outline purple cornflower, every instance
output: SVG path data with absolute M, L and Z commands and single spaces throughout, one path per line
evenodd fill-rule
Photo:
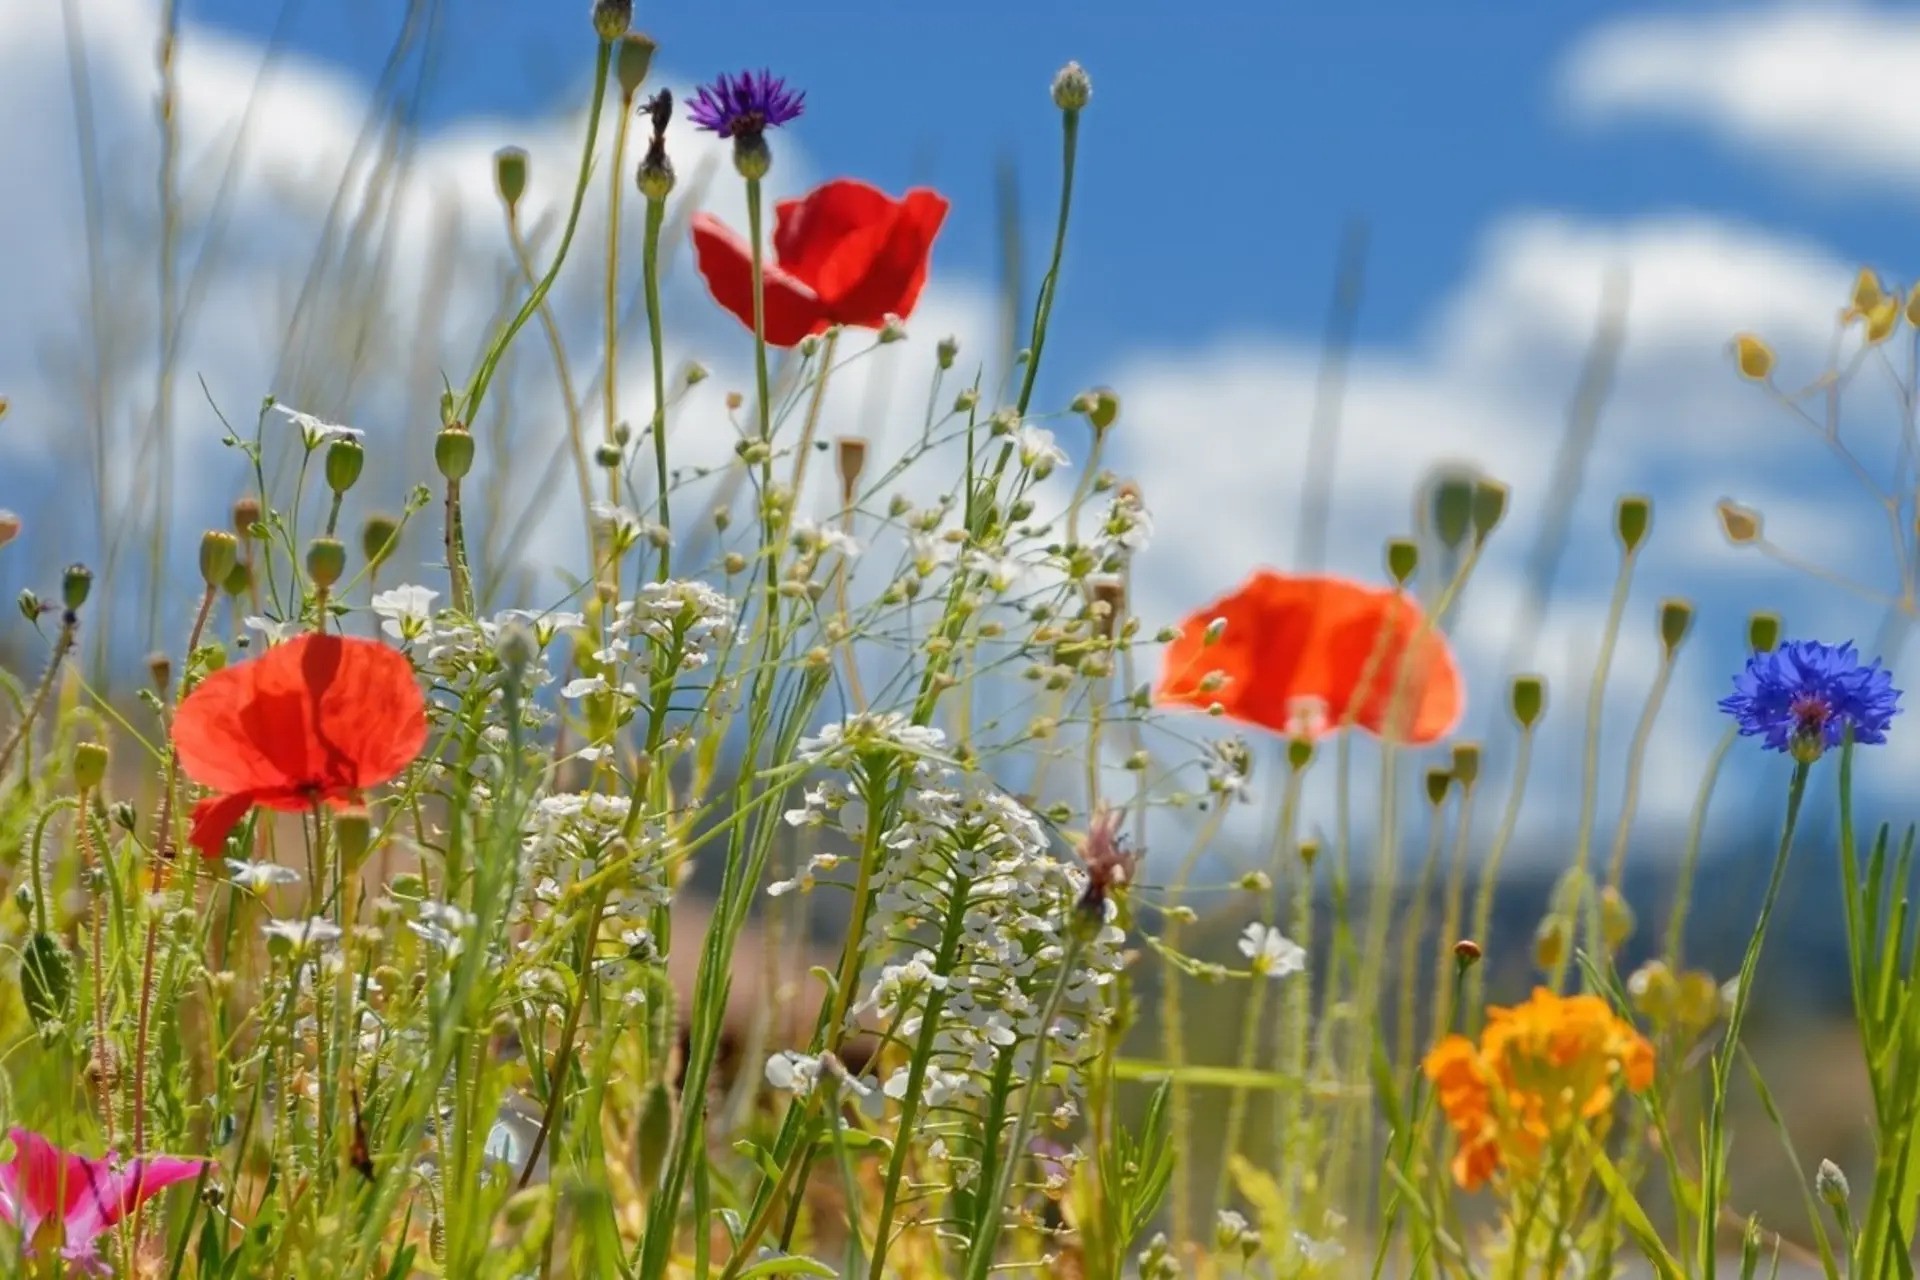
M 723 73 L 712 83 L 698 87 L 687 106 L 687 114 L 697 127 L 713 132 L 724 138 L 741 139 L 758 139 L 766 129 L 786 124 L 802 114 L 805 92 L 791 90 L 768 69 L 755 72 L 750 70 L 731 75 Z
M 1890 723 L 1898 712 L 1901 692 L 1891 685 L 1891 673 L 1881 667 L 1879 660 L 1863 665 L 1852 642 L 1830 645 L 1816 641 L 1790 641 L 1774 651 L 1754 654 L 1734 681 L 1736 691 L 1719 703 L 1721 709 L 1734 717 L 1743 736 L 1762 736 L 1768 749 L 1789 753 L 1802 762 L 1811 762 L 1827 750 L 1840 745 L 1850 731 L 1853 741 L 1864 744 L 1884 743 Z

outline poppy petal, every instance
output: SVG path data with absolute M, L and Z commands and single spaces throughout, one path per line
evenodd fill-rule
M 889 314 L 909 318 L 927 279 L 933 243 L 948 211 L 948 201 L 929 189 L 911 190 L 896 207 L 890 222 L 851 238 L 823 266 L 815 287 L 835 321 L 871 328 L 882 328 Z
M 294 761 L 295 772 L 288 772 L 286 761 L 269 752 L 248 725 L 261 699 L 260 678 L 273 650 L 264 657 L 227 667 L 206 677 L 177 707 L 171 737 L 183 771 L 194 781 L 217 792 L 234 793 L 265 786 L 294 785 L 304 761 Z
M 404 771 L 420 755 L 428 734 L 425 700 L 410 662 L 403 654 L 379 642 L 316 634 L 299 654 L 305 687 L 319 691 L 314 708 L 314 737 L 326 764 L 317 780 L 326 794 L 365 789 L 386 782 Z
M 779 268 L 818 293 L 822 270 L 842 242 L 868 229 L 891 227 L 900 205 L 875 186 L 852 179 L 836 179 L 823 184 L 802 198 L 779 201 L 775 207 L 774 249 Z
M 189 844 L 205 858 L 219 857 L 233 829 L 256 803 L 252 793 L 240 793 L 210 796 L 197 802 L 193 810 Z
M 750 248 L 745 241 L 711 215 L 703 213 L 694 216 L 691 226 L 697 265 L 715 300 L 751 330 L 754 322 L 753 280 Z M 773 263 L 763 262 L 765 339 L 770 346 L 792 347 L 809 335 L 823 332 L 831 323 L 817 296 L 804 284 Z

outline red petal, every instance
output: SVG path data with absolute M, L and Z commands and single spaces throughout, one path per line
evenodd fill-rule
M 300 656 L 305 686 L 315 692 L 314 739 L 327 764 L 319 780 L 324 791 L 361 790 L 386 782 L 405 770 L 424 748 L 428 731 L 425 701 L 411 665 L 403 654 L 377 641 L 327 635 L 307 636 Z
M 780 268 L 819 293 L 828 292 L 820 287 L 822 271 L 846 240 L 868 232 L 871 243 L 864 260 L 870 262 L 881 237 L 896 219 L 900 204 L 870 184 L 850 179 L 837 179 L 823 184 L 803 198 L 780 201 L 775 208 L 774 250 Z
M 221 856 L 226 841 L 232 830 L 255 804 L 253 794 L 243 793 L 208 797 L 197 802 L 193 811 L 189 842 L 205 859 Z
M 216 791 L 230 793 L 296 783 L 307 762 L 303 759 L 288 760 L 269 750 L 255 734 L 261 720 L 261 676 L 268 673 L 272 650 L 265 657 L 225 668 L 208 676 L 179 704 L 174 721 L 171 738 L 187 777 Z M 299 715 L 297 699 L 292 708 L 295 717 Z
M 692 219 L 692 233 L 697 265 L 716 301 L 751 330 L 754 323 L 753 284 L 750 245 L 712 216 L 701 212 Z M 773 263 L 763 262 L 765 340 L 772 346 L 791 347 L 809 335 L 824 331 L 830 322 L 817 297 L 807 286 Z
M 815 285 L 830 313 L 838 322 L 872 328 L 882 328 L 889 313 L 904 319 L 910 316 L 926 281 L 933 242 L 949 208 L 947 200 L 926 188 L 910 191 L 898 207 L 894 219 L 870 249 L 864 245 L 834 256 Z

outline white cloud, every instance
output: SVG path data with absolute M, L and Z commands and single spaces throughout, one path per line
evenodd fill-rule
M 1920 18 L 1909 12 L 1844 4 L 1632 17 L 1602 27 L 1575 48 L 1563 69 L 1563 88 L 1570 107 L 1589 120 L 1639 119 L 1678 120 L 1825 178 L 1836 174 L 1909 189 L 1920 184 L 1920 104 L 1907 89 L 1920 71 Z

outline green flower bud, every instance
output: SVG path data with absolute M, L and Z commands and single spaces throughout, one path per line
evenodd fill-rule
M 1844 1171 L 1830 1159 L 1823 1159 L 1817 1169 L 1815 1183 L 1817 1194 L 1830 1206 L 1837 1211 L 1845 1207 L 1850 1198 L 1850 1185 Z
M 1425 776 L 1425 788 L 1430 804 L 1438 806 L 1444 803 L 1453 783 L 1453 777 L 1449 769 L 1437 767 L 1427 769 Z
M 514 210 L 525 192 L 529 171 L 529 155 L 524 149 L 509 146 L 496 151 L 493 158 L 496 189 L 503 203 L 509 211 Z
M 1458 548 L 1465 540 L 1472 525 L 1478 478 L 1471 473 L 1449 469 L 1431 482 L 1430 499 L 1433 528 L 1440 542 L 1449 549 Z
M 943 371 L 951 368 L 960 349 L 958 338 L 950 335 L 939 340 L 936 349 L 936 356 L 938 367 Z
M 1633 554 L 1644 541 L 1650 529 L 1651 515 L 1651 498 L 1639 495 L 1627 495 L 1619 500 L 1616 511 L 1616 530 L 1627 554 Z
M 1510 705 L 1514 716 L 1521 726 L 1530 728 L 1538 721 L 1545 707 L 1545 678 L 1537 675 L 1522 675 L 1514 678 L 1511 687 Z
M 1510 492 L 1508 486 L 1498 481 L 1483 477 L 1475 485 L 1471 506 L 1471 522 L 1476 543 L 1483 542 L 1504 516 Z
M 602 41 L 611 42 L 619 40 L 627 31 L 631 23 L 633 6 L 632 0 L 595 0 L 592 10 L 592 22 L 596 34 Z
M 1077 61 L 1070 61 L 1056 73 L 1051 86 L 1051 95 L 1054 103 L 1061 110 L 1072 113 L 1084 109 L 1090 101 L 1091 91 L 1090 77 Z
M 634 98 L 647 77 L 657 46 L 655 41 L 645 34 L 630 32 L 621 37 L 615 53 L 614 65 L 615 75 L 626 99 Z M 626 21 L 630 22 L 632 6 L 629 2 Z
M 1393 538 L 1386 543 L 1386 563 L 1390 573 L 1397 583 L 1404 586 L 1412 579 L 1418 568 L 1419 558 L 1418 544 L 1411 539 Z
M 1755 612 L 1749 617 L 1748 632 L 1748 644 L 1756 653 L 1770 652 L 1778 646 L 1782 628 L 1782 621 L 1779 615 L 1771 612 Z
M 309 542 L 306 555 L 306 566 L 309 578 L 317 589 L 328 590 L 337 583 L 343 575 L 346 565 L 346 552 L 343 544 L 334 538 L 320 537 Z
M 757 133 L 745 133 L 735 136 L 733 157 L 736 170 L 743 178 L 752 181 L 765 178 L 771 167 L 771 152 L 764 137 Z
M 357 481 L 363 469 L 365 454 L 364 449 L 357 439 L 343 436 L 332 441 L 328 448 L 325 463 L 326 484 L 337 495 L 344 494 L 350 490 Z
M 390 516 L 377 514 L 368 517 L 362 525 L 361 534 L 361 544 L 363 555 L 368 564 L 377 568 L 392 554 L 399 529 L 398 523 Z
M 1460 742 L 1453 745 L 1451 772 L 1463 789 L 1470 789 L 1478 779 L 1481 762 L 1481 746 L 1474 742 Z
M 211 589 L 218 589 L 224 585 L 238 562 L 238 542 L 233 534 L 218 530 L 210 530 L 203 534 L 199 550 L 199 567 L 204 584 Z
M 1293 772 L 1297 773 L 1306 768 L 1314 758 L 1315 746 L 1312 740 L 1304 736 L 1297 736 L 1289 739 L 1286 749 L 1288 766 Z
M 74 968 L 71 956 L 57 937 L 48 932 L 35 932 L 23 950 L 20 965 L 20 979 L 24 1003 L 37 1030 L 45 1035 L 56 1029 L 69 1010 L 74 986 Z
M 1557 915 L 1550 915 L 1542 920 L 1536 931 L 1534 943 L 1534 958 L 1536 966 L 1542 970 L 1554 970 L 1565 955 L 1570 931 L 1566 919 Z
M 434 452 L 436 467 L 443 478 L 456 482 L 468 476 L 473 464 L 475 446 L 471 434 L 462 426 L 452 424 L 443 428 L 436 437 Z
M 1672 658 L 1690 630 L 1693 614 L 1692 604 L 1684 599 L 1672 598 L 1662 602 L 1659 614 L 1659 631 L 1668 659 Z
M 83 792 L 92 790 L 100 786 L 105 778 L 109 762 L 109 752 L 107 747 L 99 743 L 85 742 L 75 745 L 72 768 L 75 786 Z
M 227 595 L 237 598 L 247 593 L 252 585 L 252 572 L 248 565 L 243 562 L 236 562 L 224 577 L 221 586 Z
M 1631 937 L 1637 926 L 1635 913 L 1619 890 L 1608 885 L 1600 892 L 1599 907 L 1601 935 L 1610 949 L 1616 950 Z
M 69 566 L 64 572 L 62 580 L 62 602 L 69 612 L 77 611 L 85 604 L 89 596 L 93 579 L 92 572 L 84 565 L 76 563 Z

